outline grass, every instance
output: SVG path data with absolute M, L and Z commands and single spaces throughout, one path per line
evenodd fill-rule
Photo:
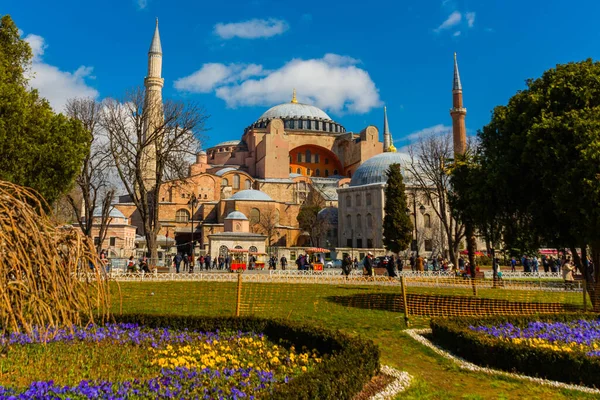
M 420 399 L 538 399 L 596 398 L 579 392 L 560 390 L 514 379 L 477 374 L 459 369 L 452 363 L 417 343 L 402 332 L 406 327 L 399 303 L 393 300 L 388 302 L 389 307 L 377 307 L 377 298 L 398 293 L 398 287 L 301 284 L 243 284 L 241 314 L 288 318 L 312 323 L 316 325 L 365 336 L 375 341 L 381 348 L 383 363 L 408 372 L 417 378 L 413 386 L 397 398 Z M 113 304 L 114 311 L 135 312 L 182 314 L 191 315 L 234 315 L 237 292 L 235 283 L 194 282 L 127 282 L 119 284 L 123 300 L 123 305 Z M 549 303 L 565 301 L 577 305 L 581 295 L 574 293 L 537 293 L 499 289 L 479 290 L 479 297 L 492 298 L 532 300 Z M 447 294 L 447 289 L 423 288 L 409 288 L 409 292 Z M 428 327 L 428 317 L 411 318 L 411 327 Z M 357 295 L 363 303 L 353 303 L 350 307 L 347 302 L 337 300 Z M 469 289 L 464 289 L 464 295 L 469 295 Z

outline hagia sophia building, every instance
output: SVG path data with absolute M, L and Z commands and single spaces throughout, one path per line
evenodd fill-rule
M 383 189 L 385 185 L 385 172 L 391 163 L 403 163 L 402 154 L 395 151 L 384 108 L 383 141 L 376 126 L 369 125 L 357 133 L 347 131 L 343 125 L 315 106 L 297 102 L 295 89 L 289 102 L 271 107 L 245 128 L 239 140 L 226 141 L 198 153 L 189 168 L 189 176 L 183 180 L 163 183 L 160 192 L 159 220 L 161 225 L 159 240 L 162 254 L 189 253 L 193 234 L 196 254 L 225 255 L 232 249 L 240 249 L 263 255 L 275 247 L 278 258 L 283 255 L 292 260 L 310 244 L 310 236 L 299 228 L 297 217 L 302 205 L 309 195 L 319 196 L 324 208 L 319 215 L 330 220 L 329 228 L 318 244 L 338 252 L 351 248 L 358 254 L 369 250 L 382 254 Z M 111 227 L 104 246 L 116 256 L 127 257 L 144 246 L 142 226 L 133 204 L 124 197 L 115 205 L 112 215 L 121 225 Z M 147 101 L 162 101 L 162 50 L 157 22 L 149 52 L 148 75 L 145 80 Z M 453 111 L 455 145 L 466 142 L 464 123 L 465 110 L 462 106 L 462 90 L 455 61 L 454 104 Z M 269 239 L 261 221 L 272 221 L 273 228 Z M 136 230 L 136 242 L 118 240 L 123 237 L 131 237 L 132 230 Z

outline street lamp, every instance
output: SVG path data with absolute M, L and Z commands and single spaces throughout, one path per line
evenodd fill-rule
M 195 258 L 194 251 L 194 212 L 196 205 L 198 201 L 196 197 L 193 193 L 192 196 L 188 202 L 188 203 L 191 207 L 191 255 L 192 259 L 191 264 L 193 267 Z

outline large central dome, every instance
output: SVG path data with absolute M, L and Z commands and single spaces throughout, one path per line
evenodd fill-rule
M 310 105 L 290 102 L 274 106 L 262 114 L 259 120 L 268 119 L 268 120 L 276 118 L 284 119 L 293 118 L 301 118 L 303 117 L 313 119 L 331 120 L 331 118 L 322 110 L 317 107 Z
M 295 89 L 293 95 L 291 102 L 277 105 L 269 109 L 260 116 L 258 120 L 248 127 L 245 131 L 254 128 L 262 129 L 266 128 L 272 119 L 281 119 L 284 123 L 284 127 L 287 132 L 294 131 L 302 133 L 309 133 L 312 131 L 323 133 L 341 134 L 346 132 L 344 127 L 330 118 L 328 114 L 316 106 L 299 103 L 296 98 Z

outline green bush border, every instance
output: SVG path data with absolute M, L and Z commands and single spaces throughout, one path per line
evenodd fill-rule
M 268 319 L 252 317 L 212 317 L 130 314 L 114 315 L 115 322 L 136 323 L 154 328 L 167 327 L 174 329 L 190 329 L 202 331 L 231 330 L 262 332 L 271 340 L 277 342 L 282 339 L 299 348 L 305 346 L 310 349 L 316 349 L 322 354 L 333 355 L 310 371 L 290 380 L 286 385 L 278 385 L 271 394 L 264 397 L 270 399 L 329 399 L 333 400 L 353 398 L 373 376 L 380 371 L 380 354 L 378 346 L 371 341 L 360 337 L 353 337 L 340 332 L 279 319 Z
M 556 352 L 549 349 L 541 349 L 533 348 L 524 344 L 516 344 L 496 339 L 489 335 L 471 330 L 469 326 L 488 326 L 509 323 L 522 328 L 532 321 L 549 322 L 568 322 L 580 319 L 598 319 L 600 315 L 588 313 L 562 313 L 525 316 L 465 317 L 447 318 L 437 318 L 431 320 L 432 338 L 434 342 L 456 355 L 481 366 L 490 367 L 510 372 L 516 372 L 531 376 L 544 378 L 569 383 L 600 387 L 600 357 L 590 357 L 580 353 Z

